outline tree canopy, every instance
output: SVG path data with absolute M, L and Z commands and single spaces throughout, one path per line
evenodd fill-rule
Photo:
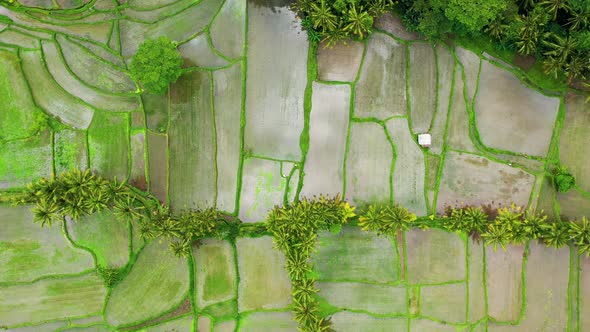
M 183 61 L 179 53 L 176 48 L 177 44 L 165 37 L 161 37 L 155 40 L 147 40 L 140 45 L 130 64 L 130 69 L 132 77 L 139 82 L 146 91 L 156 94 L 162 94 L 166 92 L 170 83 L 176 82 L 182 73 L 182 65 Z

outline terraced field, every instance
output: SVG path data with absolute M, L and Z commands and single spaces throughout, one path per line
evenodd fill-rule
M 555 218 L 577 218 L 590 215 L 590 105 L 573 91 L 548 91 L 537 88 L 522 70 L 492 57 L 457 46 L 429 43 L 404 30 L 391 15 L 378 20 L 375 31 L 367 40 L 329 48 L 311 45 L 286 0 L 25 0 L 19 9 L 0 7 L 0 190 L 19 191 L 30 181 L 75 168 L 90 169 L 106 177 L 124 180 L 158 197 L 175 211 L 214 206 L 246 223 L 262 222 L 271 208 L 305 196 L 340 193 L 358 207 L 371 202 L 399 203 L 420 216 L 442 213 L 447 206 L 459 204 L 505 206 L 511 203 L 544 211 Z M 173 257 L 164 241 L 142 241 L 135 222 L 122 223 L 106 212 L 44 230 L 32 222 L 31 208 L 0 205 L 0 327 L 12 331 L 297 331 L 291 310 L 291 284 L 283 266 L 286 258 L 273 246 L 271 237 L 241 237 L 235 241 L 205 240 L 188 260 Z M 346 226 L 339 234 L 322 233 L 313 259 L 318 275 L 323 314 L 331 314 L 335 331 L 590 331 L 590 261 L 571 248 L 552 250 L 536 243 L 496 251 L 462 235 L 436 230 L 407 232 L 395 239 L 374 236 Z M 142 40 L 160 36 L 178 41 L 187 71 L 163 96 L 142 94 L 126 66 Z M 545 176 L 549 160 L 558 159 L 576 176 L 578 186 L 566 194 L 556 193 Z M 113 288 L 104 287 L 95 267 L 121 268 L 126 277 Z M 431 133 L 433 145 L 426 150 L 416 143 L 417 133 Z

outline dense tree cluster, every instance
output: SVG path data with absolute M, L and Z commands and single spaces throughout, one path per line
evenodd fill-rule
M 147 40 L 142 43 L 137 51 L 132 58 L 129 68 L 133 78 L 141 84 L 146 91 L 156 94 L 162 94 L 166 92 L 170 83 L 176 82 L 183 72 L 181 67 L 183 63 L 182 57 L 177 50 L 177 44 L 165 37 L 161 37 L 155 40 Z
M 590 79 L 590 1 L 584 0 L 400 0 L 395 10 L 399 12 L 405 24 L 409 29 L 417 31 L 432 39 L 442 38 L 450 33 L 472 37 L 484 35 L 494 40 L 498 48 L 513 50 L 523 55 L 532 55 L 542 60 L 545 73 L 561 79 L 566 79 L 570 82 Z
M 329 45 L 343 40 L 347 38 L 362 39 L 366 37 L 372 30 L 374 19 L 389 10 L 393 9 L 394 1 L 390 0 L 298 0 L 293 3 L 293 8 L 302 20 L 302 25 L 308 32 L 308 36 L 312 42 L 326 41 Z

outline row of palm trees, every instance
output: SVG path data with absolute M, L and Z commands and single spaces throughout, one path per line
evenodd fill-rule
M 370 231 L 380 235 L 394 237 L 401 232 L 414 228 L 426 229 L 433 228 L 441 228 L 453 232 L 461 232 L 478 239 L 482 238 L 486 245 L 492 246 L 495 250 L 500 247 L 505 249 L 507 245 L 522 245 L 530 241 L 537 241 L 551 247 L 558 248 L 570 244 L 577 246 L 579 254 L 590 256 L 590 222 L 584 217 L 579 221 L 564 222 L 548 221 L 548 217 L 542 211 L 538 213 L 513 205 L 509 207 L 501 207 L 489 214 L 480 207 L 471 206 L 455 208 L 449 208 L 445 216 L 438 217 L 418 218 L 403 207 L 388 205 L 371 205 L 359 218 L 358 224 L 363 231 Z
M 275 207 L 269 214 L 265 223 L 267 231 L 272 234 L 277 248 L 285 254 L 286 260 L 286 269 L 292 284 L 292 295 L 294 316 L 300 327 L 300 331 L 309 332 L 333 331 L 329 318 L 321 316 L 318 311 L 319 303 L 316 295 L 319 290 L 315 286 L 316 279 L 313 272 L 313 267 L 309 260 L 315 248 L 319 230 L 337 230 L 350 219 L 356 216 L 352 207 L 338 196 L 332 197 L 320 196 L 309 199 L 305 198 L 292 204 L 282 207 Z
M 87 170 L 74 169 L 48 179 L 43 178 L 29 185 L 24 195 L 20 195 L 14 203 L 19 204 L 34 204 L 33 212 L 35 221 L 43 226 L 50 226 L 57 222 L 62 222 L 66 216 L 76 221 L 85 216 L 108 209 L 121 221 L 139 221 L 139 234 L 144 238 L 151 239 L 162 237 L 169 239 L 171 249 L 177 256 L 188 255 L 192 252 L 192 245 L 202 238 L 212 236 L 227 237 L 236 235 L 238 229 L 235 223 L 230 223 L 218 210 L 211 208 L 200 210 L 191 210 L 175 215 L 171 213 L 169 207 L 160 203 L 155 197 L 137 190 L 125 183 L 116 180 L 107 180 Z
M 342 41 L 348 38 L 357 39 L 362 39 L 371 33 L 375 18 L 392 9 L 395 2 L 391 0 L 357 0 L 353 1 L 347 0 L 296 0 L 292 5 L 293 9 L 302 20 L 302 27 L 307 30 L 310 41 L 317 42 L 324 40 L 329 45 Z

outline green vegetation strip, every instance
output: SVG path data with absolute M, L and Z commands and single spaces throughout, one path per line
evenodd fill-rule
M 66 215 L 76 220 L 86 215 L 108 209 L 121 220 L 139 220 L 140 236 L 150 239 L 161 237 L 166 238 L 175 255 L 179 256 L 190 255 L 193 244 L 205 238 L 216 237 L 233 241 L 239 236 L 257 237 L 267 234 L 272 235 L 277 248 L 285 254 L 287 271 L 292 284 L 293 311 L 302 331 L 327 331 L 330 327 L 330 319 L 320 313 L 321 300 L 317 298 L 316 280 L 319 276 L 310 262 L 311 255 L 315 249 L 319 231 L 328 230 L 338 234 L 342 225 L 355 217 L 354 208 L 337 196 L 331 199 L 323 196 L 305 199 L 271 210 L 265 223 L 242 224 L 237 218 L 225 215 L 214 209 L 191 211 L 178 215 L 171 214 L 169 209 L 152 196 L 124 183 L 106 180 L 87 171 L 74 170 L 50 179 L 42 179 L 30 185 L 25 192 L 8 195 L 17 204 L 37 204 L 33 211 L 36 221 L 44 225 L 62 220 Z M 450 208 L 445 215 L 437 216 L 418 217 L 401 206 L 386 204 L 368 206 L 356 221 L 360 229 L 393 238 L 404 237 L 405 232 L 413 228 L 427 229 L 436 228 L 484 239 L 485 243 L 493 248 L 527 244 L 532 240 L 557 248 L 567 245 L 576 245 L 579 254 L 590 255 L 590 223 L 585 217 L 579 222 L 549 222 L 545 216 L 514 206 L 493 211 L 485 211 L 479 207 Z M 106 287 L 112 288 L 116 286 L 120 277 L 101 266 L 98 271 L 105 280 Z M 407 276 L 407 266 L 403 266 L 403 274 Z

